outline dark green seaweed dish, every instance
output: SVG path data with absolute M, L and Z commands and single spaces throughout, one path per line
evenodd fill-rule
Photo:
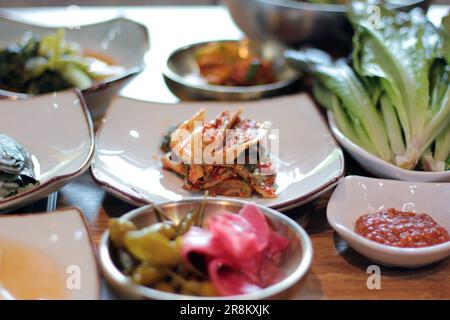
M 4 134 L 0 134 L 0 199 L 14 195 L 26 189 L 39 184 L 35 177 L 34 168 L 33 164 L 27 151 L 12 138 Z

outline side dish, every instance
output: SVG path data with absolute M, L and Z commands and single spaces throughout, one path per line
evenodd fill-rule
M 356 2 L 350 7 L 349 18 L 355 29 L 354 44 L 351 63 L 341 59 L 334 62 L 326 52 L 314 49 L 297 52 L 289 51 L 289 60 L 300 69 L 313 75 L 315 79 L 314 94 L 319 102 L 333 113 L 338 126 L 344 135 L 355 144 L 370 153 L 401 168 L 436 172 L 450 170 L 450 14 L 443 19 L 440 29 L 436 28 L 420 10 L 413 10 L 409 13 L 390 11 L 380 6 L 380 18 L 375 21 L 368 15 L 372 11 L 362 2 Z
M 6 135 L 0 133 L 0 199 L 14 195 L 39 183 L 35 176 L 33 163 L 28 152 L 13 139 Z
M 0 280 L 0 299 L 11 300 L 15 299 L 19 300 L 52 299 L 65 299 L 69 297 L 69 293 L 66 287 L 66 277 L 65 268 L 57 263 L 54 259 L 45 252 L 34 247 L 15 241 L 6 238 L 0 237 L 0 255 L 1 259 Z
M 200 75 L 207 80 L 209 84 L 228 86 L 247 86 L 267 84 L 277 81 L 273 68 L 272 62 L 250 52 L 247 41 L 243 41 L 238 43 L 231 42 L 205 45 L 196 51 L 196 58 L 200 71 Z
M 123 72 L 123 68 L 114 64 L 114 62 L 90 53 L 76 43 L 69 42 L 64 39 L 64 29 L 42 37 L 31 34 L 26 34 L 21 42 L 11 45 L 0 51 L 0 89 L 22 93 L 39 94 L 76 87 L 82 90 L 89 88 L 95 83 Z
M 364 215 L 358 218 L 355 225 L 355 232 L 370 240 L 386 245 L 398 247 L 412 248 L 432 246 L 450 241 L 450 237 L 447 231 L 435 221 L 432 217 L 427 214 L 416 214 L 412 212 L 403 212 L 392 208 L 390 209 L 381 211 L 371 214 Z
M 305 2 L 319 4 L 340 4 L 342 5 L 346 3 L 346 0 L 296 0 L 299 2 Z
M 276 198 L 276 190 L 275 181 L 276 173 L 269 153 L 263 142 L 270 130 L 270 122 L 259 123 L 253 120 L 241 118 L 241 111 L 230 113 L 227 109 L 208 122 L 205 120 L 206 110 L 202 108 L 197 114 L 177 127 L 172 127 L 162 141 L 161 150 L 166 153 L 161 160 L 164 169 L 171 170 L 184 177 L 184 189 L 195 191 L 207 190 L 213 195 L 219 195 L 241 197 L 251 197 L 253 190 L 265 198 Z
M 283 253 L 289 246 L 290 240 L 273 230 L 265 216 L 257 206 L 251 203 L 244 206 L 237 214 L 222 210 L 209 217 L 203 227 L 204 203 L 198 209 L 186 213 L 179 222 L 172 221 L 158 206 L 152 206 L 160 222 L 139 230 L 131 221 L 122 218 L 110 220 L 109 228 L 111 243 L 118 249 L 117 256 L 119 268 L 136 284 L 168 292 L 199 296 L 226 296 L 244 294 L 260 290 L 275 283 L 281 274 L 280 265 Z

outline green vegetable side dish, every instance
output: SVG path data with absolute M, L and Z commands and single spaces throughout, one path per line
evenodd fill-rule
M 82 90 L 89 88 L 96 82 L 115 75 L 123 71 L 121 67 L 113 65 L 109 59 L 101 59 L 94 55 L 86 54 L 80 46 L 76 43 L 69 42 L 64 39 L 65 34 L 64 30 L 59 30 L 54 33 L 39 37 L 32 34 L 26 34 L 20 42 L 0 50 L 0 89 L 16 92 L 32 94 L 41 94 L 76 87 Z
M 338 127 L 348 139 L 370 153 L 401 168 L 438 172 L 449 170 L 450 158 L 450 15 L 445 16 L 439 29 L 429 22 L 420 9 L 415 9 L 408 13 L 400 13 L 380 7 L 380 18 L 377 22 L 369 18 L 370 11 L 366 2 L 354 1 L 349 4 L 348 16 L 355 29 L 352 57 L 350 63 L 344 59 L 333 61 L 327 53 L 314 49 L 309 49 L 297 52 L 291 51 L 287 54 L 290 63 L 314 77 L 313 93 L 320 104 L 333 112 Z

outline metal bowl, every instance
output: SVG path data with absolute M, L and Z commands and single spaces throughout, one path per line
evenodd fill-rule
M 265 59 L 272 61 L 278 81 L 270 84 L 249 86 L 221 86 L 208 84 L 207 81 L 200 76 L 199 68 L 195 58 L 195 52 L 202 46 L 223 43 L 237 43 L 241 40 L 222 40 L 216 41 L 198 43 L 180 48 L 174 51 L 168 58 L 164 72 L 163 72 L 165 80 L 170 89 L 179 97 L 183 100 L 220 100 L 233 101 L 252 100 L 287 92 L 292 85 L 301 77 L 298 71 L 286 64 L 283 53 L 286 48 L 278 43 L 273 41 L 263 41 L 265 42 L 253 41 L 249 41 L 249 50 Z
M 292 0 L 226 0 L 229 11 L 234 21 L 248 37 L 258 39 L 275 39 L 290 45 L 294 45 L 306 42 L 322 42 L 325 40 L 333 39 L 337 42 L 342 42 L 349 43 L 351 38 L 352 31 L 351 27 L 346 18 L 346 6 L 344 5 L 310 3 Z M 389 0 L 386 5 L 390 8 L 405 10 L 409 10 L 414 7 L 426 5 L 427 0 Z
M 267 299 L 287 289 L 296 283 L 307 271 L 311 265 L 313 252 L 312 245 L 308 235 L 298 224 L 286 216 L 274 210 L 262 206 L 258 206 L 266 216 L 274 229 L 291 239 L 290 247 L 283 255 L 282 266 L 283 275 L 280 281 L 275 284 L 256 292 L 243 295 L 222 297 L 226 299 Z M 119 295 L 126 298 L 139 299 L 220 299 L 221 297 L 210 298 L 184 295 L 164 292 L 133 284 L 116 266 L 115 257 L 117 252 L 114 246 L 110 243 L 108 230 L 102 236 L 99 247 L 99 258 L 105 277 Z M 165 202 L 158 205 L 175 221 L 179 221 L 187 211 L 198 208 L 203 198 L 201 197 L 192 197 L 179 201 Z M 237 212 L 247 202 L 222 198 L 211 198 L 206 200 L 205 213 L 205 218 L 214 214 L 221 208 L 232 212 Z M 132 220 L 139 229 L 158 222 L 152 209 L 149 205 L 127 213 L 124 217 Z

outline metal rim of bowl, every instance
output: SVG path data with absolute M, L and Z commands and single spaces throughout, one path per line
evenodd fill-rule
M 281 89 L 287 87 L 297 81 L 302 75 L 296 70 L 288 66 L 292 70 L 297 73 L 290 79 L 278 81 L 269 84 L 246 86 L 226 86 L 212 85 L 207 83 L 203 84 L 195 84 L 185 80 L 185 77 L 177 73 L 170 68 L 170 62 L 173 57 L 181 52 L 186 50 L 200 47 L 211 44 L 215 44 L 231 42 L 239 42 L 240 40 L 233 39 L 225 40 L 205 41 L 192 44 L 181 47 L 171 52 L 166 60 L 165 67 L 163 74 L 165 76 L 169 79 L 183 86 L 199 90 L 220 93 L 250 93 L 269 92 Z
M 311 241 L 308 235 L 304 229 L 290 218 L 272 209 L 259 205 L 257 205 L 269 219 L 276 219 L 280 220 L 288 226 L 295 234 L 299 240 L 302 252 L 301 258 L 300 262 L 293 272 L 281 281 L 259 291 L 247 294 L 232 296 L 204 297 L 178 294 L 165 292 L 143 286 L 132 284 L 129 280 L 115 265 L 111 258 L 109 247 L 109 232 L 105 231 L 101 238 L 99 246 L 99 257 L 101 266 L 106 277 L 109 281 L 113 281 L 115 286 L 130 292 L 135 296 L 154 299 L 165 300 L 193 299 L 200 300 L 227 300 L 231 299 L 252 300 L 259 300 L 269 298 L 288 289 L 300 280 L 304 276 L 311 266 L 313 255 L 313 249 Z M 246 204 L 246 201 L 218 197 L 206 199 L 206 203 L 230 204 L 242 206 Z M 177 201 L 169 201 L 158 203 L 159 206 L 170 205 L 175 205 L 185 203 L 197 203 L 205 199 L 202 197 L 192 197 Z M 131 219 L 138 216 L 151 209 L 151 205 L 132 210 L 121 217 Z
M 338 12 L 342 13 L 346 12 L 346 4 L 338 4 L 316 3 L 312 3 L 304 1 L 288 0 L 257 0 L 257 1 L 272 5 L 295 9 L 302 9 L 318 11 L 334 12 Z M 391 8 L 397 9 L 407 7 L 414 6 L 426 1 L 427 0 L 410 0 L 404 4 L 392 2 L 388 0 L 387 1 Z

